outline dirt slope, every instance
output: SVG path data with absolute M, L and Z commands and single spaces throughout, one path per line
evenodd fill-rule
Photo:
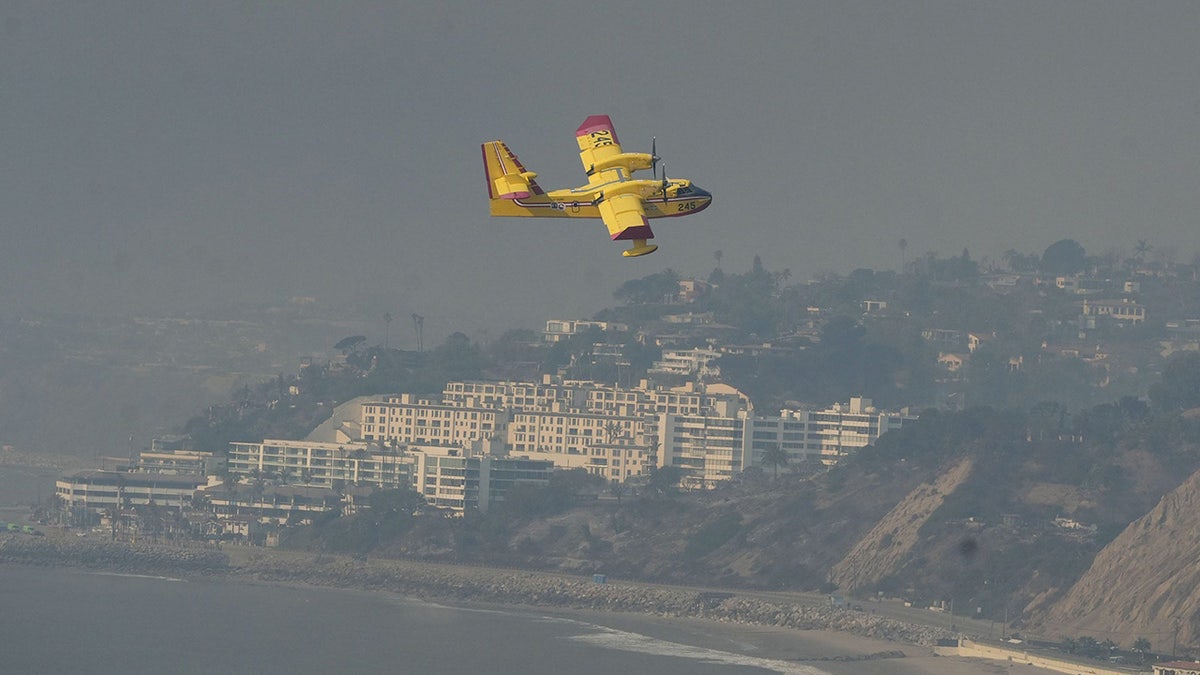
M 877 583 L 883 578 L 896 572 L 919 543 L 919 530 L 942 504 L 946 495 L 953 493 L 968 477 L 973 463 L 970 458 L 964 458 L 931 482 L 922 484 L 912 491 L 883 517 L 853 548 L 848 555 L 831 568 L 831 581 L 844 590 L 852 592 Z
M 1069 636 L 1094 635 L 1101 639 L 1110 634 L 1141 635 L 1149 638 L 1157 649 L 1168 648 L 1178 629 L 1179 647 L 1200 645 L 1200 514 L 1200 472 L 1196 472 L 1176 489 L 1165 495 L 1151 511 L 1131 524 L 1097 554 L 1090 568 L 1059 601 L 1033 615 L 1034 624 L 1042 633 Z

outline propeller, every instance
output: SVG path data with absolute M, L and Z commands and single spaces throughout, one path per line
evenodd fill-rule
M 657 163 L 661 158 L 657 155 L 656 150 L 656 137 L 652 137 L 652 142 L 651 161 L 653 176 L 657 179 Z
M 665 168 L 666 164 L 663 161 L 663 172 L 662 176 L 661 183 L 662 200 L 664 204 L 668 201 L 668 197 L 667 190 L 669 183 L 666 173 Z

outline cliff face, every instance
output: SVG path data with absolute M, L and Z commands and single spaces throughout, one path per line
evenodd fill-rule
M 942 504 L 946 495 L 953 493 L 966 479 L 973 463 L 968 457 L 952 466 L 934 481 L 920 485 L 888 512 L 853 548 L 848 555 L 832 567 L 831 580 L 841 588 L 851 592 L 874 585 L 887 576 L 896 573 L 919 543 L 919 531 Z
M 1179 646 L 1200 646 L 1200 472 L 1196 472 L 1177 488 L 1163 497 L 1151 511 L 1131 524 L 1096 555 L 1091 566 L 1060 600 L 1047 607 L 1030 607 L 1033 626 L 1041 633 L 1067 636 L 1120 634 L 1145 636 L 1151 639 L 1156 649 L 1164 650 L 1177 635 Z

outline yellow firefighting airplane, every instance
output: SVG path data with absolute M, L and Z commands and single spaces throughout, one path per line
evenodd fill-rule
M 537 174 L 527 170 L 502 140 L 492 141 L 482 145 L 492 216 L 602 218 L 613 240 L 632 240 L 633 246 L 622 254 L 628 257 L 642 256 L 657 251 L 657 246 L 646 242 L 654 237 L 647 219 L 689 215 L 703 210 L 711 204 L 712 195 L 685 179 L 667 179 L 664 166 L 661 181 L 657 175 L 658 157 L 652 142 L 652 153 L 623 152 L 610 119 L 606 114 L 587 117 L 576 132 L 581 159 L 589 181 L 582 187 L 545 192 L 535 181 Z M 634 171 L 651 169 L 656 177 L 652 180 L 632 178 Z

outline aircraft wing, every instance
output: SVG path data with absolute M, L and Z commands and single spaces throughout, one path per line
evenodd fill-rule
M 598 208 L 612 240 L 644 240 L 654 237 L 645 214 L 642 197 L 632 194 L 621 194 L 600 202 Z
M 577 141 L 579 145 L 581 160 L 588 175 L 592 175 L 596 166 L 602 165 L 604 161 L 622 153 L 621 147 L 609 115 L 594 115 L 588 117 L 580 126 L 576 132 Z

